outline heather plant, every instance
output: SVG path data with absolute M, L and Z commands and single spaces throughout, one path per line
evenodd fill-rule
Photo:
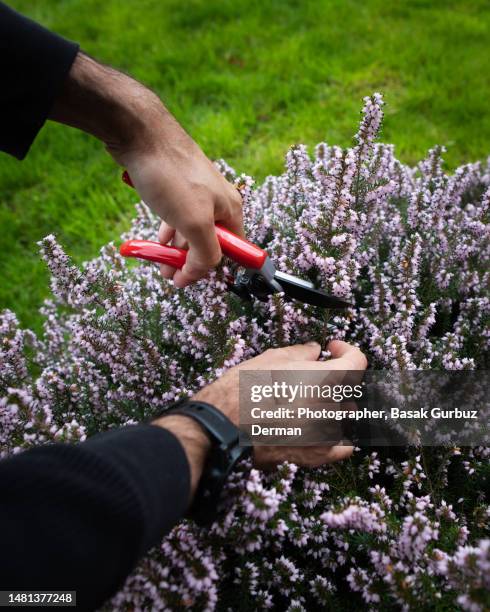
M 39 244 L 51 274 L 52 297 L 43 305 L 44 331 L 39 337 L 20 327 L 13 312 L 0 313 L 0 447 L 2 456 L 54 441 L 76 442 L 98 431 L 147 419 L 174 399 L 192 393 L 233 366 L 265 349 L 316 338 L 324 346 L 333 337 L 360 344 L 373 368 L 395 370 L 452 370 L 489 368 L 490 162 L 466 164 L 449 177 L 443 170 L 442 147 L 435 147 L 416 168 L 409 168 L 395 159 L 393 146 L 375 143 L 382 121 L 382 97 L 378 93 L 366 98 L 354 146 L 347 149 L 320 143 L 311 157 L 304 145 L 289 149 L 285 172 L 254 188 L 253 181 L 220 162 L 221 172 L 242 187 L 247 235 L 268 250 L 278 269 L 310 279 L 327 290 L 356 304 L 342 315 L 273 296 L 266 302 L 245 302 L 226 290 L 226 278 L 234 264 L 226 261 L 206 279 L 181 291 L 161 279 L 155 265 L 123 261 L 113 244 L 103 247 L 99 256 L 78 269 L 51 235 Z M 415 447 L 358 449 L 347 462 L 309 470 L 286 463 L 265 475 L 247 463 L 241 464 L 228 483 L 223 517 L 207 531 L 184 519 L 141 563 L 108 607 L 123 610 L 240 610 L 393 609 L 488 610 L 490 606 L 490 448 Z M 158 221 L 142 202 L 127 237 L 155 239 Z

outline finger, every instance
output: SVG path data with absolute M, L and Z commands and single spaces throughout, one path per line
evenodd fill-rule
M 162 221 L 159 228 L 158 236 L 159 242 L 166 245 L 172 241 L 172 245 L 176 235 L 176 230 L 164 221 Z M 172 279 L 176 271 L 176 269 L 166 264 L 160 264 L 160 273 L 163 278 L 170 280 Z
M 241 237 L 245 238 L 245 231 L 243 221 L 243 212 L 239 212 L 241 213 L 232 218 L 224 219 L 220 221 L 223 226 L 230 231 L 235 234 Z
M 300 344 L 282 348 L 280 349 L 276 349 L 279 357 L 284 357 L 292 361 L 317 361 L 321 352 L 321 347 L 319 343 L 311 341 L 304 344 Z
M 367 360 L 364 354 L 358 348 L 343 341 L 337 340 L 333 340 L 328 344 L 327 349 L 331 353 L 332 359 L 338 359 L 344 361 L 346 366 L 344 369 L 349 370 L 364 370 L 367 366 Z
M 343 446 L 338 445 L 334 446 L 295 447 L 275 446 L 254 447 L 254 462 L 259 468 L 268 470 L 272 469 L 284 461 L 288 461 L 304 467 L 316 467 L 338 461 L 347 459 L 352 455 L 353 447 L 349 445 Z
M 353 450 L 353 446 L 343 446 L 337 445 L 335 446 L 300 447 L 299 446 L 300 452 L 296 459 L 296 463 L 305 467 L 316 467 L 327 464 L 346 459 L 351 456 Z
M 229 206 L 223 208 L 229 212 L 227 214 L 222 216 L 218 215 L 216 220 L 232 232 L 242 237 L 245 237 L 245 232 L 243 222 L 243 203 L 241 194 L 235 187 L 231 186 L 231 192 Z
M 205 276 L 208 271 L 219 263 L 221 259 L 221 251 L 213 224 L 207 224 L 192 232 L 192 235 L 186 235 L 189 241 L 189 249 L 185 265 L 183 266 L 182 270 L 177 270 L 173 278 L 175 286 L 181 288 Z
M 178 231 L 176 231 L 172 239 L 171 244 L 173 246 L 184 249 L 188 249 L 188 242 L 184 236 Z
M 328 463 L 347 459 L 352 455 L 354 447 L 350 445 L 337 445 L 329 448 Z
M 170 280 L 172 279 L 176 271 L 176 269 L 168 265 L 164 264 L 160 264 L 160 273 L 163 278 Z
M 168 225 L 165 221 L 162 221 L 160 225 L 158 235 L 158 239 L 161 244 L 167 244 L 171 241 L 174 236 L 176 229 Z
M 188 250 L 188 244 L 186 239 L 176 230 L 170 244 L 175 247 L 182 248 Z M 161 265 L 166 268 L 166 273 L 170 275 L 164 278 L 173 279 L 178 269 L 171 267 L 167 265 Z

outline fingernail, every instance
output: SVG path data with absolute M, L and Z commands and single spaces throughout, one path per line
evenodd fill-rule
M 305 343 L 308 346 L 320 347 L 320 344 L 318 342 L 314 341 L 309 341 Z

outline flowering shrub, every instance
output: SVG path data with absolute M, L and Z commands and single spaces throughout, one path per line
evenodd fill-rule
M 357 305 L 340 315 L 273 296 L 265 303 L 246 303 L 226 290 L 225 279 L 231 264 L 227 261 L 207 279 L 180 291 L 161 279 L 155 265 L 123 261 L 112 244 L 103 248 L 100 256 L 78 269 L 51 235 L 41 242 L 41 252 L 51 272 L 52 299 L 44 304 L 45 325 L 42 337 L 20 328 L 13 312 L 0 313 L 0 447 L 2 456 L 52 441 L 78 441 L 98 431 L 144 419 L 176 397 L 192 393 L 230 367 L 268 348 L 317 338 L 324 346 L 332 336 L 360 344 L 372 367 L 380 369 L 483 369 L 489 365 L 490 162 L 464 165 L 450 177 L 442 170 L 441 148 L 436 148 L 414 169 L 397 161 L 392 145 L 374 144 L 382 119 L 382 99 L 378 93 L 366 99 L 354 147 L 346 149 L 319 143 L 311 159 L 304 145 L 293 147 L 287 154 L 285 173 L 254 189 L 251 181 L 220 162 L 221 171 L 231 180 L 244 185 L 246 226 L 249 238 L 267 249 L 279 269 L 302 276 Z M 357 449 L 351 461 L 307 471 L 286 463 L 267 476 L 244 463 L 233 475 L 226 490 L 231 502 L 224 517 L 206 531 L 185 520 L 142 562 L 110 605 L 111 609 L 275 609 L 295 611 L 360 606 L 382 609 L 402 608 L 486 610 L 490 604 L 490 508 L 488 504 L 490 448 Z M 158 220 L 141 204 L 128 237 L 155 239 Z

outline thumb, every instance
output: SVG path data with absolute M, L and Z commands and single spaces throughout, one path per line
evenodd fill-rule
M 321 347 L 319 343 L 312 341 L 302 344 L 295 345 L 278 349 L 281 351 L 282 355 L 293 361 L 317 361 L 321 352 Z
M 343 369 L 350 370 L 364 370 L 367 366 L 367 360 L 364 354 L 358 348 L 343 341 L 337 340 L 332 340 L 327 346 L 327 350 L 331 352 L 332 359 L 342 359 L 345 363 L 346 367 Z

